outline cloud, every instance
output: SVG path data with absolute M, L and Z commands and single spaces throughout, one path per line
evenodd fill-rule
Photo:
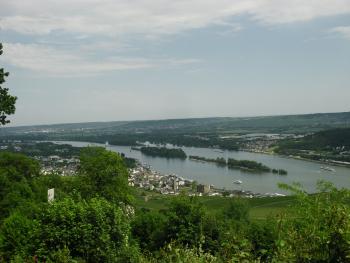
M 336 33 L 339 34 L 345 38 L 349 40 L 350 40 L 350 26 L 341 26 L 333 28 L 329 31 L 332 33 Z
M 177 34 L 190 30 L 212 26 L 222 27 L 218 30 L 220 35 L 228 35 L 235 34 L 244 28 L 232 18 L 244 15 L 263 25 L 281 24 L 308 21 L 316 18 L 344 14 L 350 14 L 350 0 L 196 0 L 59 0 L 13 0 L 1 2 L 0 17 L 0 26 L 3 33 L 14 32 L 22 37 L 15 36 L 15 42 L 26 38 L 27 44 L 15 43 L 8 43 L 6 49 L 6 61 L 15 66 L 38 72 L 44 72 L 51 75 L 98 74 L 109 71 L 152 68 L 160 66 L 177 66 L 197 62 L 192 59 L 152 59 L 127 57 L 120 55 L 125 51 L 141 48 L 139 44 L 142 40 L 153 41 L 162 39 L 166 36 Z M 348 28 L 338 28 L 334 31 L 347 36 Z M 101 49 L 106 52 L 115 57 L 101 55 Z
M 249 12 L 252 14 L 253 18 L 265 24 L 280 24 L 298 22 L 303 22 L 322 17 L 332 16 L 344 14 L 350 14 L 350 1 L 348 0 L 276 0 L 262 0 L 260 1 L 256 1 L 256 6 Z
M 1 19 L 1 27 L 5 30 L 11 30 L 22 34 L 39 35 L 49 34 L 58 31 L 86 35 L 100 35 L 114 37 L 118 37 L 128 34 L 156 35 L 161 34 L 173 34 L 192 29 L 206 27 L 210 25 L 224 23 L 229 19 L 237 15 L 248 15 L 253 19 L 264 24 L 279 24 L 306 21 L 321 17 L 350 13 L 350 0 L 344 0 L 221 0 L 188 0 L 184 1 L 162 0 L 137 0 L 133 1 L 125 0 L 62 0 L 58 1 L 52 0 L 33 0 L 29 1 L 17 0 L 13 0 L 2 3 Z
M 63 51 L 42 45 L 34 44 L 8 43 L 4 43 L 4 47 L 6 51 L 2 59 L 6 62 L 17 67 L 31 70 L 32 71 L 51 76 L 83 76 L 100 74 L 104 72 L 124 70 L 141 69 L 169 66 L 176 66 L 201 62 L 199 60 L 193 59 L 151 59 L 141 58 L 119 57 L 110 57 L 97 60 L 86 55 L 74 52 Z

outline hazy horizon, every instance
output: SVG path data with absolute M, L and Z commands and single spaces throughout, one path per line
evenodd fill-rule
M 10 89 L 11 94 L 18 96 L 16 115 L 10 116 L 11 126 L 107 121 L 148 120 L 217 117 L 243 117 L 338 112 L 349 112 L 350 84 L 350 0 L 294 1 L 227 0 L 149 1 L 143 0 L 133 1 L 93 0 L 84 2 L 77 0 L 48 1 L 40 0 L 21 1 L 15 0 L 2 3 L 0 14 L 0 41 L 4 43 L 4 53 L 0 58 L 1 66 L 11 73 L 4 86 Z
M 15 125 L 12 123 L 10 123 L 3 128 L 9 127 L 8 128 L 24 127 L 29 126 L 41 126 L 60 125 L 73 124 L 94 123 L 98 123 L 121 122 L 131 122 L 154 121 L 159 121 L 174 120 L 197 119 L 223 118 L 259 118 L 268 117 L 291 116 L 305 115 L 322 114 L 330 114 L 345 113 L 350 112 L 350 111 L 344 111 L 340 112 L 315 112 L 311 113 L 291 114 L 286 114 L 266 115 L 232 116 L 210 116 L 194 117 L 174 118 L 152 119 L 136 119 L 114 120 L 99 120 L 70 122 L 54 123 L 36 123 L 21 125 Z

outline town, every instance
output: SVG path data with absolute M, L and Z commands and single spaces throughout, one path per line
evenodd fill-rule
M 217 188 L 211 184 L 200 184 L 193 180 L 180 177 L 174 174 L 165 175 L 151 169 L 149 165 L 138 163 L 137 167 L 130 169 L 129 178 L 129 185 L 135 187 L 149 191 L 153 191 L 165 195 L 177 195 L 181 193 L 191 196 L 212 196 L 235 197 L 239 196 L 248 198 L 259 197 L 264 197 L 283 196 L 282 194 L 276 193 L 266 193 L 262 194 L 249 191 L 224 189 Z

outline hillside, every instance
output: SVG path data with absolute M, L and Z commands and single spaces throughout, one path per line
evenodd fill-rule
M 323 131 L 318 132 L 304 137 L 299 139 L 293 139 L 283 140 L 278 143 L 275 152 L 280 154 L 291 155 L 296 155 L 304 158 L 316 160 L 332 160 L 344 162 L 350 162 L 350 128 L 340 128 L 338 129 L 334 129 Z

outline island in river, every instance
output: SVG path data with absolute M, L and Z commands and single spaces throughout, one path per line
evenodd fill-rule
M 176 148 L 156 147 L 142 147 L 138 148 L 134 147 L 131 149 L 140 151 L 144 154 L 150 156 L 158 157 L 171 158 L 186 159 L 187 157 L 186 153 L 181 149 L 180 148 Z
M 283 169 L 272 169 L 269 167 L 259 162 L 254 161 L 250 160 L 237 160 L 233 158 L 229 158 L 226 162 L 226 159 L 221 157 L 216 158 L 216 159 L 197 156 L 192 156 L 192 155 L 188 158 L 192 160 L 205 162 L 214 163 L 220 166 L 226 166 L 231 169 L 238 169 L 251 172 L 258 173 L 271 172 L 271 171 L 275 174 L 286 175 L 287 171 Z

